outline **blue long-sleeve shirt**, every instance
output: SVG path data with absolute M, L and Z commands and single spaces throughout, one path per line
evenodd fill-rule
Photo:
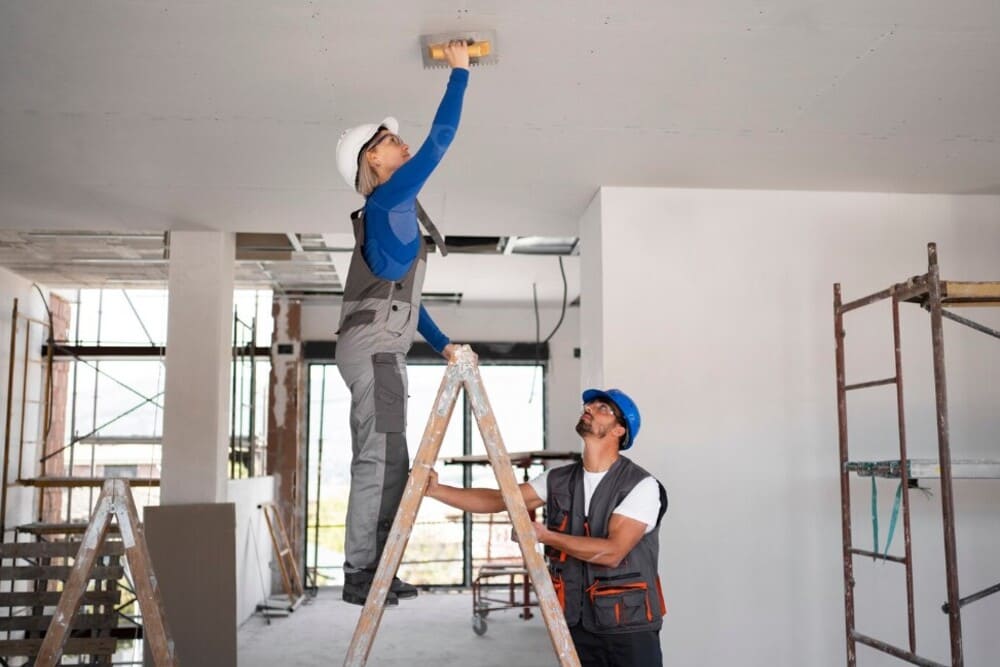
M 416 153 L 393 173 L 389 180 L 375 188 L 365 203 L 365 241 L 362 247 L 362 254 L 370 269 L 376 276 L 386 280 L 398 280 L 405 276 L 417 256 L 423 241 L 417 219 L 415 200 L 420 190 L 442 158 L 453 140 L 459 124 L 463 99 L 469 76 L 468 70 L 457 68 L 452 70 L 444 96 L 435 115 L 429 135 Z M 450 340 L 437 326 L 423 305 L 421 304 L 417 329 L 425 340 L 440 354 Z

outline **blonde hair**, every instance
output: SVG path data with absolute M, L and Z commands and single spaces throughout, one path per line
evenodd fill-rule
M 378 174 L 367 158 L 367 148 L 365 148 L 359 156 L 359 160 L 356 189 L 363 196 L 367 198 L 380 183 Z

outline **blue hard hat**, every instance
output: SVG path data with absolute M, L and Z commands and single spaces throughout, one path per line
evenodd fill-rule
M 603 390 L 592 388 L 584 391 L 582 397 L 583 403 L 587 404 L 598 399 L 602 399 L 614 404 L 623 415 L 627 432 L 624 441 L 620 446 L 621 451 L 628 449 L 633 445 L 641 425 L 641 418 L 637 405 L 629 396 L 619 389 L 613 389 Z

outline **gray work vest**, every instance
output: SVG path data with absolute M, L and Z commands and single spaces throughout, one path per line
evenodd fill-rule
M 644 536 L 615 569 L 582 561 L 551 547 L 547 548 L 550 574 L 569 626 L 581 625 L 590 632 L 597 634 L 619 634 L 660 629 L 666 608 L 658 575 L 658 527 L 667 506 L 666 492 L 658 481 L 660 492 L 660 511 L 655 528 Z M 550 470 L 547 479 L 547 525 L 550 530 L 580 536 L 607 538 L 608 524 L 614 509 L 649 473 L 627 458 L 619 457 L 595 489 L 590 503 L 589 514 L 584 514 L 583 464 L 579 463 Z
M 427 250 L 422 238 L 418 255 L 405 275 L 398 281 L 385 280 L 373 274 L 362 254 L 365 237 L 363 208 L 351 214 L 355 243 L 345 284 L 337 345 L 337 356 L 346 355 L 368 357 L 374 351 L 392 352 L 405 354 L 410 348 L 418 323 L 422 287 L 425 273 Z

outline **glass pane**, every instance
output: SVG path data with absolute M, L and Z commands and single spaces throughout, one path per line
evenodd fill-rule
M 309 414 L 309 483 L 307 538 L 310 543 L 307 555 L 309 566 L 317 570 L 319 585 L 341 585 L 343 580 L 342 567 L 344 559 L 344 527 L 350 484 L 351 443 L 349 423 L 350 395 L 335 366 L 315 364 L 310 367 Z M 437 502 L 430 501 L 422 503 L 400 570 L 400 577 L 415 584 L 460 584 L 462 579 L 462 513 Z M 444 365 L 408 367 L 408 414 L 407 437 L 411 463 L 416 453 L 444 372 Z M 441 456 L 461 455 L 463 431 L 461 405 L 456 408 L 442 443 Z M 461 485 L 461 467 L 438 467 L 442 479 L 451 484 Z
M 462 512 L 432 500 L 425 500 L 421 504 L 415 525 L 400 570 L 400 578 L 415 584 L 453 585 L 462 583 L 463 559 L 463 535 Z M 443 364 L 410 365 L 408 369 L 409 387 L 407 438 L 411 464 L 418 450 L 447 366 Z M 463 455 L 463 407 L 461 395 L 457 402 L 439 451 L 439 459 Z M 445 466 L 439 464 L 435 467 L 443 484 L 462 486 L 462 466 Z
M 134 290 L 107 290 L 92 289 L 80 291 L 79 303 L 76 309 L 79 322 L 79 344 L 117 344 L 164 345 L 166 338 L 167 306 L 167 292 L 163 290 L 138 289 Z
M 315 364 L 310 366 L 309 377 L 308 435 L 309 443 L 307 480 L 308 488 L 307 529 L 307 562 L 316 572 L 318 585 L 343 585 L 344 528 L 350 480 L 351 442 L 349 423 L 350 395 L 334 364 Z
M 543 366 L 488 365 L 480 368 L 483 383 L 507 451 L 511 452 L 540 450 L 544 448 L 544 419 Z M 472 543 L 474 571 L 486 561 L 517 562 L 521 559 L 518 543 L 511 539 L 511 527 L 507 513 L 474 516 Z M 492 468 L 487 465 L 472 468 L 472 487 L 499 488 Z M 542 472 L 543 467 L 538 464 L 529 467 L 515 469 L 516 479 L 520 483 Z M 486 454 L 485 446 L 478 428 L 474 426 L 472 437 L 472 454 Z

